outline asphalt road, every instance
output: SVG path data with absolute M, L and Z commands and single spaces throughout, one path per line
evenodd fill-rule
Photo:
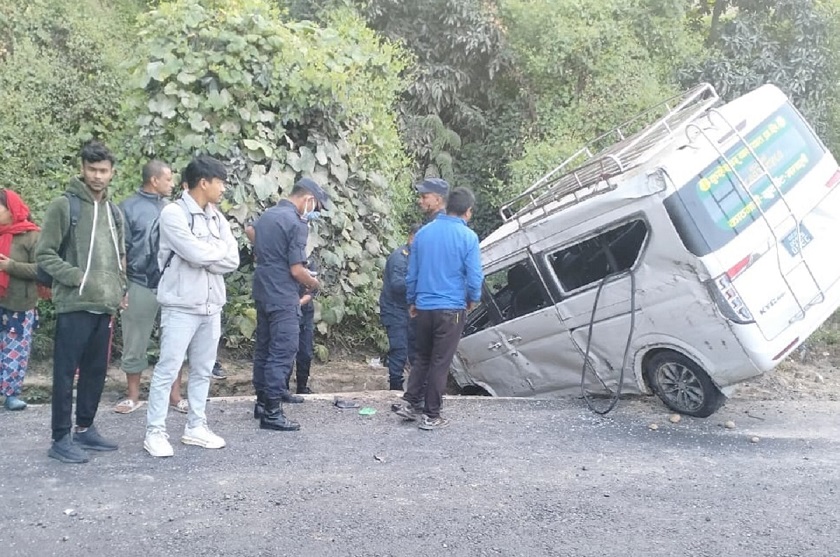
M 391 415 L 387 393 L 356 396 L 379 411 L 372 418 L 332 407 L 330 400 L 310 400 L 289 410 L 304 426 L 299 433 L 262 432 L 249 416 L 252 407 L 247 401 L 216 400 L 208 405 L 212 428 L 228 440 L 228 447 L 214 452 L 178 443 L 185 418 L 170 414 L 170 432 L 176 453 L 171 459 L 152 459 L 142 449 L 145 411 L 121 417 L 104 408 L 97 421 L 99 430 L 122 443 L 118 452 L 94 454 L 87 465 L 65 465 L 46 457 L 49 440 L 49 407 L 33 407 L 21 413 L 0 412 L 2 447 L 0 454 L 0 555 L 205 556 L 673 556 L 828 556 L 840 553 L 837 494 L 840 465 L 840 403 L 733 401 L 712 418 L 669 423 L 667 411 L 653 399 L 625 401 L 605 420 L 587 411 L 580 400 L 541 401 L 449 398 L 444 407 L 453 423 L 445 430 L 425 433 Z M 726 420 L 734 420 L 734 430 L 720 426 Z

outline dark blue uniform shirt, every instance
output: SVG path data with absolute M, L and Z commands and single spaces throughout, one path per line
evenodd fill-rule
M 305 263 L 307 259 L 305 250 L 308 233 L 307 225 L 300 217 L 294 205 L 289 200 L 281 200 L 277 205 L 269 209 L 254 223 L 255 235 L 254 251 L 256 260 L 252 294 L 254 299 L 270 308 L 299 308 L 300 294 L 300 284 L 291 276 L 291 265 Z
M 406 278 L 410 248 L 407 243 L 392 252 L 387 259 L 384 273 L 382 290 L 380 296 L 380 319 L 383 325 L 402 324 L 407 320 L 406 285 Z
M 309 302 L 301 306 L 301 310 L 303 314 L 314 314 L 314 299 L 319 293 L 317 290 L 313 292 L 309 292 L 311 298 Z M 318 263 L 313 259 L 309 259 L 305 264 L 306 268 L 312 273 L 317 273 L 319 269 Z M 301 298 L 307 293 L 307 289 L 302 283 L 299 287 L 299 297 Z

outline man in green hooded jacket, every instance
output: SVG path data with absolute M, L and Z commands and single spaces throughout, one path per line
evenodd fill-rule
M 118 448 L 116 444 L 101 437 L 93 424 L 104 386 L 113 317 L 120 307 L 126 307 L 124 234 L 121 215 L 108 200 L 108 186 L 114 174 L 114 157 L 104 144 L 90 140 L 81 150 L 81 176 L 70 180 L 65 194 L 53 200 L 47 208 L 36 254 L 37 264 L 53 278 L 52 297 L 57 315 L 55 334 L 52 397 L 52 445 L 47 455 L 64 463 L 82 463 L 88 460 L 85 450 L 112 451 Z M 79 372 L 76 402 L 76 426 L 71 434 L 74 377 L 77 368 Z M 71 231 L 71 196 L 75 196 L 79 205 L 78 221 Z

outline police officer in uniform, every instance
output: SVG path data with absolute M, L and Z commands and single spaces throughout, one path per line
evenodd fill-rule
M 406 278 L 410 248 L 414 235 L 420 229 L 419 225 L 413 225 L 409 232 L 407 243 L 393 251 L 387 259 L 380 298 L 380 321 L 386 330 L 389 343 L 388 360 L 389 390 L 403 390 L 404 372 L 406 360 L 413 361 L 414 341 L 409 319 L 408 306 L 406 302 Z
M 449 185 L 445 180 L 438 178 L 427 178 L 415 186 L 418 196 L 417 202 L 420 209 L 424 215 L 424 224 L 432 221 L 440 214 L 445 214 L 445 210 L 449 191 Z
M 318 292 L 309 290 L 301 284 L 300 291 L 300 305 L 301 311 L 299 332 L 299 345 L 295 363 L 296 379 L 296 394 L 314 394 L 308 384 L 314 349 L 314 298 Z M 310 257 L 306 265 L 309 272 L 312 276 L 317 276 L 318 265 L 314 258 Z
M 329 201 L 326 192 L 315 181 L 304 177 L 295 184 L 289 196 L 265 212 L 253 225 L 246 228 L 246 234 L 253 244 L 256 263 L 252 293 L 256 303 L 257 315 L 256 341 L 253 368 L 253 382 L 257 397 L 254 414 L 262 429 L 290 431 L 299 429 L 301 425 L 285 417 L 282 407 L 283 402 L 302 403 L 304 398 L 290 393 L 287 386 L 290 372 L 298 350 L 300 329 L 300 286 L 313 293 L 320 287 L 319 281 L 305 268 L 308 231 L 307 221 Z

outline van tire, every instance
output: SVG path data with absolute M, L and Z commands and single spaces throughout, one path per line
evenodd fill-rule
M 726 398 L 711 380 L 706 372 L 690 359 L 683 355 L 672 351 L 662 351 L 652 356 L 645 364 L 645 371 L 651 388 L 667 407 L 674 411 L 685 415 L 704 418 L 713 414 L 725 403 Z

